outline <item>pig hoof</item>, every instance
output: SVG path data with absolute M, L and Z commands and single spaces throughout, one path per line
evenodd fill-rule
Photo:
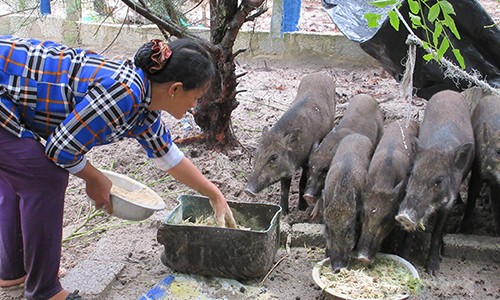
M 408 215 L 409 214 L 404 213 L 402 214 L 397 215 L 395 219 L 400 223 L 404 230 L 409 231 L 415 231 L 417 226 L 416 222 L 413 222 Z

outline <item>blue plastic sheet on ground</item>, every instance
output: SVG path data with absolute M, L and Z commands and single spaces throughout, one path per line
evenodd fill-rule
M 174 273 L 164 278 L 147 292 L 141 296 L 138 300 L 187 300 L 209 300 L 232 299 L 278 299 L 280 298 L 265 290 L 259 283 L 259 281 L 248 281 L 244 284 L 238 281 L 233 279 L 182 273 Z
M 169 294 L 169 289 L 170 285 L 174 282 L 175 278 L 175 276 L 171 275 L 169 275 L 162 280 L 157 284 L 149 291 L 147 293 L 143 294 L 139 300 L 156 300 L 161 299 L 165 297 Z

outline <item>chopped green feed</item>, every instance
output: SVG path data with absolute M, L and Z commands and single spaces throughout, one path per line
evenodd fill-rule
M 420 289 L 421 285 L 419 278 L 414 278 L 408 269 L 389 258 L 382 257 L 376 258 L 372 264 L 366 266 L 360 263 L 353 264 L 350 268 L 343 268 L 337 273 L 333 273 L 330 264 L 322 266 L 320 273 L 321 279 L 325 285 L 325 289 L 337 296 L 347 299 L 400 299 L 406 296 L 415 294 Z

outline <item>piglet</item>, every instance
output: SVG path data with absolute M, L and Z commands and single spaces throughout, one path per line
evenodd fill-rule
M 467 232 L 471 230 L 473 226 L 473 215 L 476 199 L 479 195 L 483 182 L 489 187 L 489 193 L 488 197 L 493 216 L 494 231 L 497 236 L 500 236 L 500 97 L 491 95 L 482 98 L 477 105 L 473 113 L 471 120 L 474 132 L 475 144 L 475 157 L 470 178 L 466 208 L 464 214 L 460 227 L 460 232 Z
M 373 145 L 369 138 L 364 135 L 355 133 L 347 136 L 341 140 L 336 152 L 331 162 L 330 167 L 325 180 L 325 186 L 322 194 L 323 212 L 323 217 L 326 242 L 326 253 L 330 258 L 332 268 L 335 272 L 348 265 L 358 238 L 360 229 L 359 217 L 362 206 L 361 199 L 361 194 L 364 188 L 369 164 L 373 151 Z
M 375 255 L 379 250 L 382 242 L 394 228 L 396 224 L 395 217 L 405 193 L 405 189 L 414 158 L 414 140 L 418 134 L 419 124 L 415 121 L 396 120 L 388 125 L 375 151 L 368 170 L 368 175 L 363 196 L 363 211 L 361 215 L 362 230 L 357 246 L 358 254 L 358 260 L 367 263 L 371 262 Z
M 245 192 L 251 196 L 261 192 L 265 188 L 279 181 L 281 182 L 281 199 L 280 204 L 285 214 L 289 212 L 288 201 L 292 177 L 297 169 L 302 168 L 302 173 L 299 185 L 299 201 L 298 208 L 302 210 L 307 208 L 307 203 L 302 197 L 308 170 L 308 158 L 313 144 L 318 142 L 333 128 L 336 103 L 335 83 L 329 74 L 319 73 L 313 73 L 303 77 L 299 86 L 296 97 L 291 106 L 270 129 L 264 128 L 254 161 L 253 169 L 249 177 Z
M 445 225 L 452 207 L 459 196 L 460 185 L 470 170 L 474 155 L 474 138 L 468 105 L 461 94 L 454 91 L 447 90 L 436 93 L 428 102 L 424 113 L 424 117 L 416 143 L 416 156 L 409 180 L 406 195 L 400 206 L 396 219 L 406 231 L 415 231 L 419 227 L 425 230 L 426 223 L 431 216 L 436 216 L 432 232 L 427 265 L 427 271 L 434 276 L 439 269 L 439 257 Z
M 359 94 L 351 98 L 343 117 L 338 125 L 333 128 L 325 137 L 321 142 L 314 145 L 309 158 L 309 172 L 304 197 L 310 204 L 314 204 L 320 195 L 323 189 L 326 175 L 333 157 L 341 140 L 346 136 L 353 133 L 358 133 L 367 136 L 375 148 L 383 133 L 383 115 L 377 102 L 372 96 L 364 94 Z M 313 219 L 317 216 L 319 210 L 315 209 L 312 214 Z

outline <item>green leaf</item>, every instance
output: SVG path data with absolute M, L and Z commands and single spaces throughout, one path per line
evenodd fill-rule
M 383 8 L 390 5 L 395 5 L 397 2 L 397 0 L 375 0 L 368 3 L 376 7 Z
M 443 27 L 440 22 L 437 22 L 435 25 L 435 29 L 433 33 L 433 44 L 436 48 L 438 46 L 439 38 L 440 37 L 443 30 Z
M 411 23 L 412 21 L 412 26 L 413 28 L 417 28 L 422 26 L 421 19 L 419 16 L 415 15 L 410 13 L 409 15 L 410 17 Z
M 432 5 L 430 9 L 427 17 L 430 22 L 434 22 L 437 19 L 439 15 L 441 10 L 439 5 L 438 3 L 434 3 L 436 4 Z
M 422 41 L 422 46 L 424 50 L 426 50 L 430 48 L 431 48 L 428 42 L 424 41 Z
M 443 24 L 447 26 L 458 40 L 462 39 L 461 38 L 459 33 L 457 29 L 454 21 L 453 18 L 448 15 L 444 15 L 444 19 Z
M 398 31 L 399 31 L 399 29 L 400 21 L 397 13 L 393 10 L 389 11 L 388 14 L 390 23 L 395 30 Z
M 370 13 L 366 13 L 364 16 L 368 23 L 368 27 L 372 28 L 376 28 L 379 24 L 378 22 L 381 18 L 381 16 L 380 14 Z
M 449 49 L 450 45 L 448 38 L 444 38 L 438 50 L 437 51 L 437 58 L 438 60 L 442 58 L 448 49 Z
M 430 54 L 425 54 L 423 57 L 424 60 L 428 62 L 432 60 L 433 59 L 433 55 L 429 53 Z
M 408 2 L 411 13 L 416 14 L 418 14 L 420 10 L 420 7 L 418 2 L 414 0 L 408 0 Z
M 446 0 L 442 0 L 444 1 L 438 1 L 437 4 L 439 4 L 440 7 L 443 13 L 443 14 L 447 15 L 451 14 L 455 15 L 454 9 L 451 3 Z
M 463 56 L 461 54 L 459 49 L 453 49 L 452 51 L 459 64 L 462 69 L 465 69 L 465 64 Z

